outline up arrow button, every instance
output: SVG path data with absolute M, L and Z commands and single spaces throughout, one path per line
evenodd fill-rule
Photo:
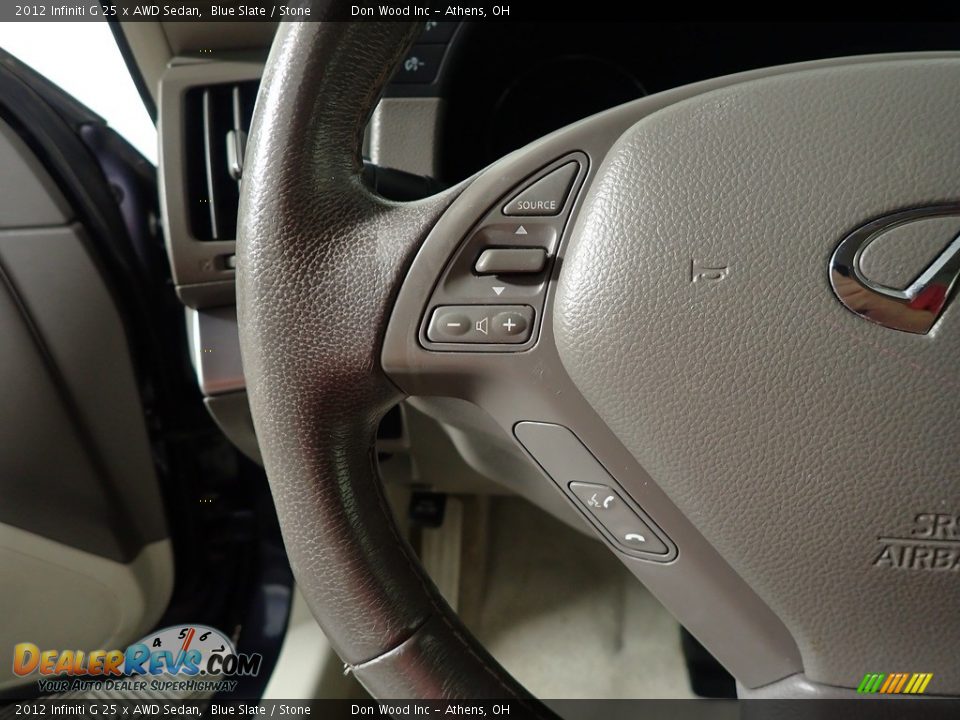
M 572 161 L 565 164 L 528 186 L 510 200 L 503 208 L 503 214 L 507 216 L 554 216 L 561 213 L 572 183 L 579 169 L 579 163 Z

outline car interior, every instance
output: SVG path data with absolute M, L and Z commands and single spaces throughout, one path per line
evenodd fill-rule
M 0 565 L 0 653 L 27 639 L 41 648 L 115 648 L 184 623 L 216 627 L 241 651 L 263 655 L 260 674 L 241 678 L 235 695 L 251 698 L 408 698 L 621 699 L 847 698 L 863 695 L 869 673 L 933 673 L 917 694 L 960 695 L 956 646 L 960 520 L 955 385 L 960 312 L 949 303 L 960 264 L 958 25 L 948 22 L 189 22 L 110 19 L 113 35 L 158 131 L 158 165 L 144 158 L 104 120 L 0 47 Z M 40 698 L 37 680 L 0 665 L 0 698 Z M 321 11 L 339 19 L 350 4 L 328 0 Z

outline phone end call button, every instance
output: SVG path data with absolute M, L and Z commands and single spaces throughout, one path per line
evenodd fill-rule
M 645 522 L 632 510 L 618 493 L 609 486 L 591 483 L 571 482 L 569 488 L 586 511 L 609 533 L 618 546 L 627 551 L 664 555 L 668 554 L 668 548 Z

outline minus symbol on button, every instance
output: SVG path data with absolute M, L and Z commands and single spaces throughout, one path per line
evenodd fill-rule
M 463 323 L 457 322 L 449 322 L 445 324 L 448 327 L 461 327 Z

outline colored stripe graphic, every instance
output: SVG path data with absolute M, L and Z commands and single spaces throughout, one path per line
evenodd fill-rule
M 857 692 L 863 694 L 870 694 L 874 693 L 879 689 L 881 681 L 885 678 L 885 674 L 871 673 L 867 673 L 858 687 Z
M 883 684 L 879 692 L 882 694 L 886 694 L 890 692 L 892 687 L 894 687 L 899 679 L 899 674 L 893 673 L 888 676 L 886 680 Z
M 896 693 L 900 693 L 908 679 L 908 675 L 906 673 L 902 673 L 899 681 L 896 686 L 892 691 L 892 692 Z
M 862 694 L 923 694 L 933 677 L 933 673 L 866 673 L 857 688 L 857 693 Z

